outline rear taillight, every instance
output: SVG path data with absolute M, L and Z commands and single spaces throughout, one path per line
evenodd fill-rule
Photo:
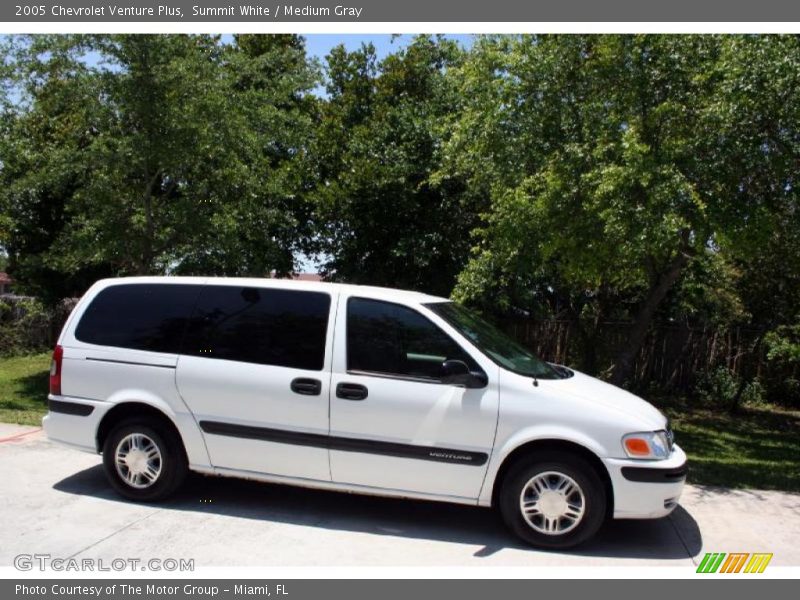
M 63 349 L 61 345 L 56 345 L 53 354 L 50 368 L 49 387 L 50 394 L 57 395 L 61 395 L 61 379 L 62 369 Z

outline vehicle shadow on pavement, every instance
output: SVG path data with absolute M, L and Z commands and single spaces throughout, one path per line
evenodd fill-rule
M 505 548 L 528 549 L 505 529 L 497 513 L 489 509 L 433 502 L 377 497 L 310 489 L 229 478 L 190 474 L 181 490 L 172 499 L 157 505 L 164 510 L 201 512 L 243 519 L 278 522 L 344 531 L 424 539 L 482 546 L 473 556 L 486 558 Z M 702 547 L 702 539 L 697 523 L 680 505 L 668 519 L 612 521 L 604 526 L 594 539 L 579 547 L 568 551 L 570 555 L 599 557 L 685 560 L 698 554 Z M 107 484 L 101 464 L 74 474 L 56 483 L 53 488 L 61 492 L 125 503 Z

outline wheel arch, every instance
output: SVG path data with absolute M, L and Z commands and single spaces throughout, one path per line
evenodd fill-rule
M 607 498 L 606 517 L 610 518 L 614 510 L 614 495 L 612 482 L 608 470 L 598 455 L 586 446 L 571 440 L 556 438 L 544 438 L 526 441 L 517 446 L 506 455 L 498 469 L 492 482 L 491 503 L 493 507 L 497 506 L 499 493 L 504 479 L 508 473 L 518 462 L 538 453 L 545 452 L 562 452 L 575 455 L 583 459 L 594 468 L 603 483 Z
M 107 411 L 98 425 L 95 440 L 97 452 L 102 452 L 105 441 L 110 433 L 117 424 L 129 418 L 140 417 L 152 419 L 162 424 L 175 434 L 186 452 L 185 442 L 174 420 L 163 410 L 145 402 L 132 400 L 118 403 Z

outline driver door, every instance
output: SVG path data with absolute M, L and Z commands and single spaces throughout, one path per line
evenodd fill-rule
M 331 477 L 336 482 L 473 500 L 479 495 L 494 441 L 498 407 L 497 371 L 493 364 L 474 350 L 468 352 L 445 330 L 446 324 L 439 325 L 416 308 L 375 299 L 351 296 L 342 298 L 338 306 L 337 325 L 331 386 L 330 447 Z M 486 387 L 472 389 L 441 383 L 441 364 L 446 359 L 463 360 L 473 370 L 483 371 L 489 378 Z

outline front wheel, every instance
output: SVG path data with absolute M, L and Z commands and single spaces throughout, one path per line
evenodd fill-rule
M 187 462 L 181 441 L 173 431 L 152 419 L 122 421 L 110 432 L 103 446 L 103 461 L 106 474 L 111 485 L 119 494 L 131 500 L 149 502 L 161 500 L 169 496 L 181 485 L 188 471 Z
M 604 521 L 607 501 L 603 483 L 593 467 L 580 457 L 565 453 L 546 453 L 522 462 L 513 467 L 502 483 L 499 500 L 499 507 L 505 523 L 516 535 L 532 545 L 549 548 L 568 548 L 586 541 L 596 533 Z

